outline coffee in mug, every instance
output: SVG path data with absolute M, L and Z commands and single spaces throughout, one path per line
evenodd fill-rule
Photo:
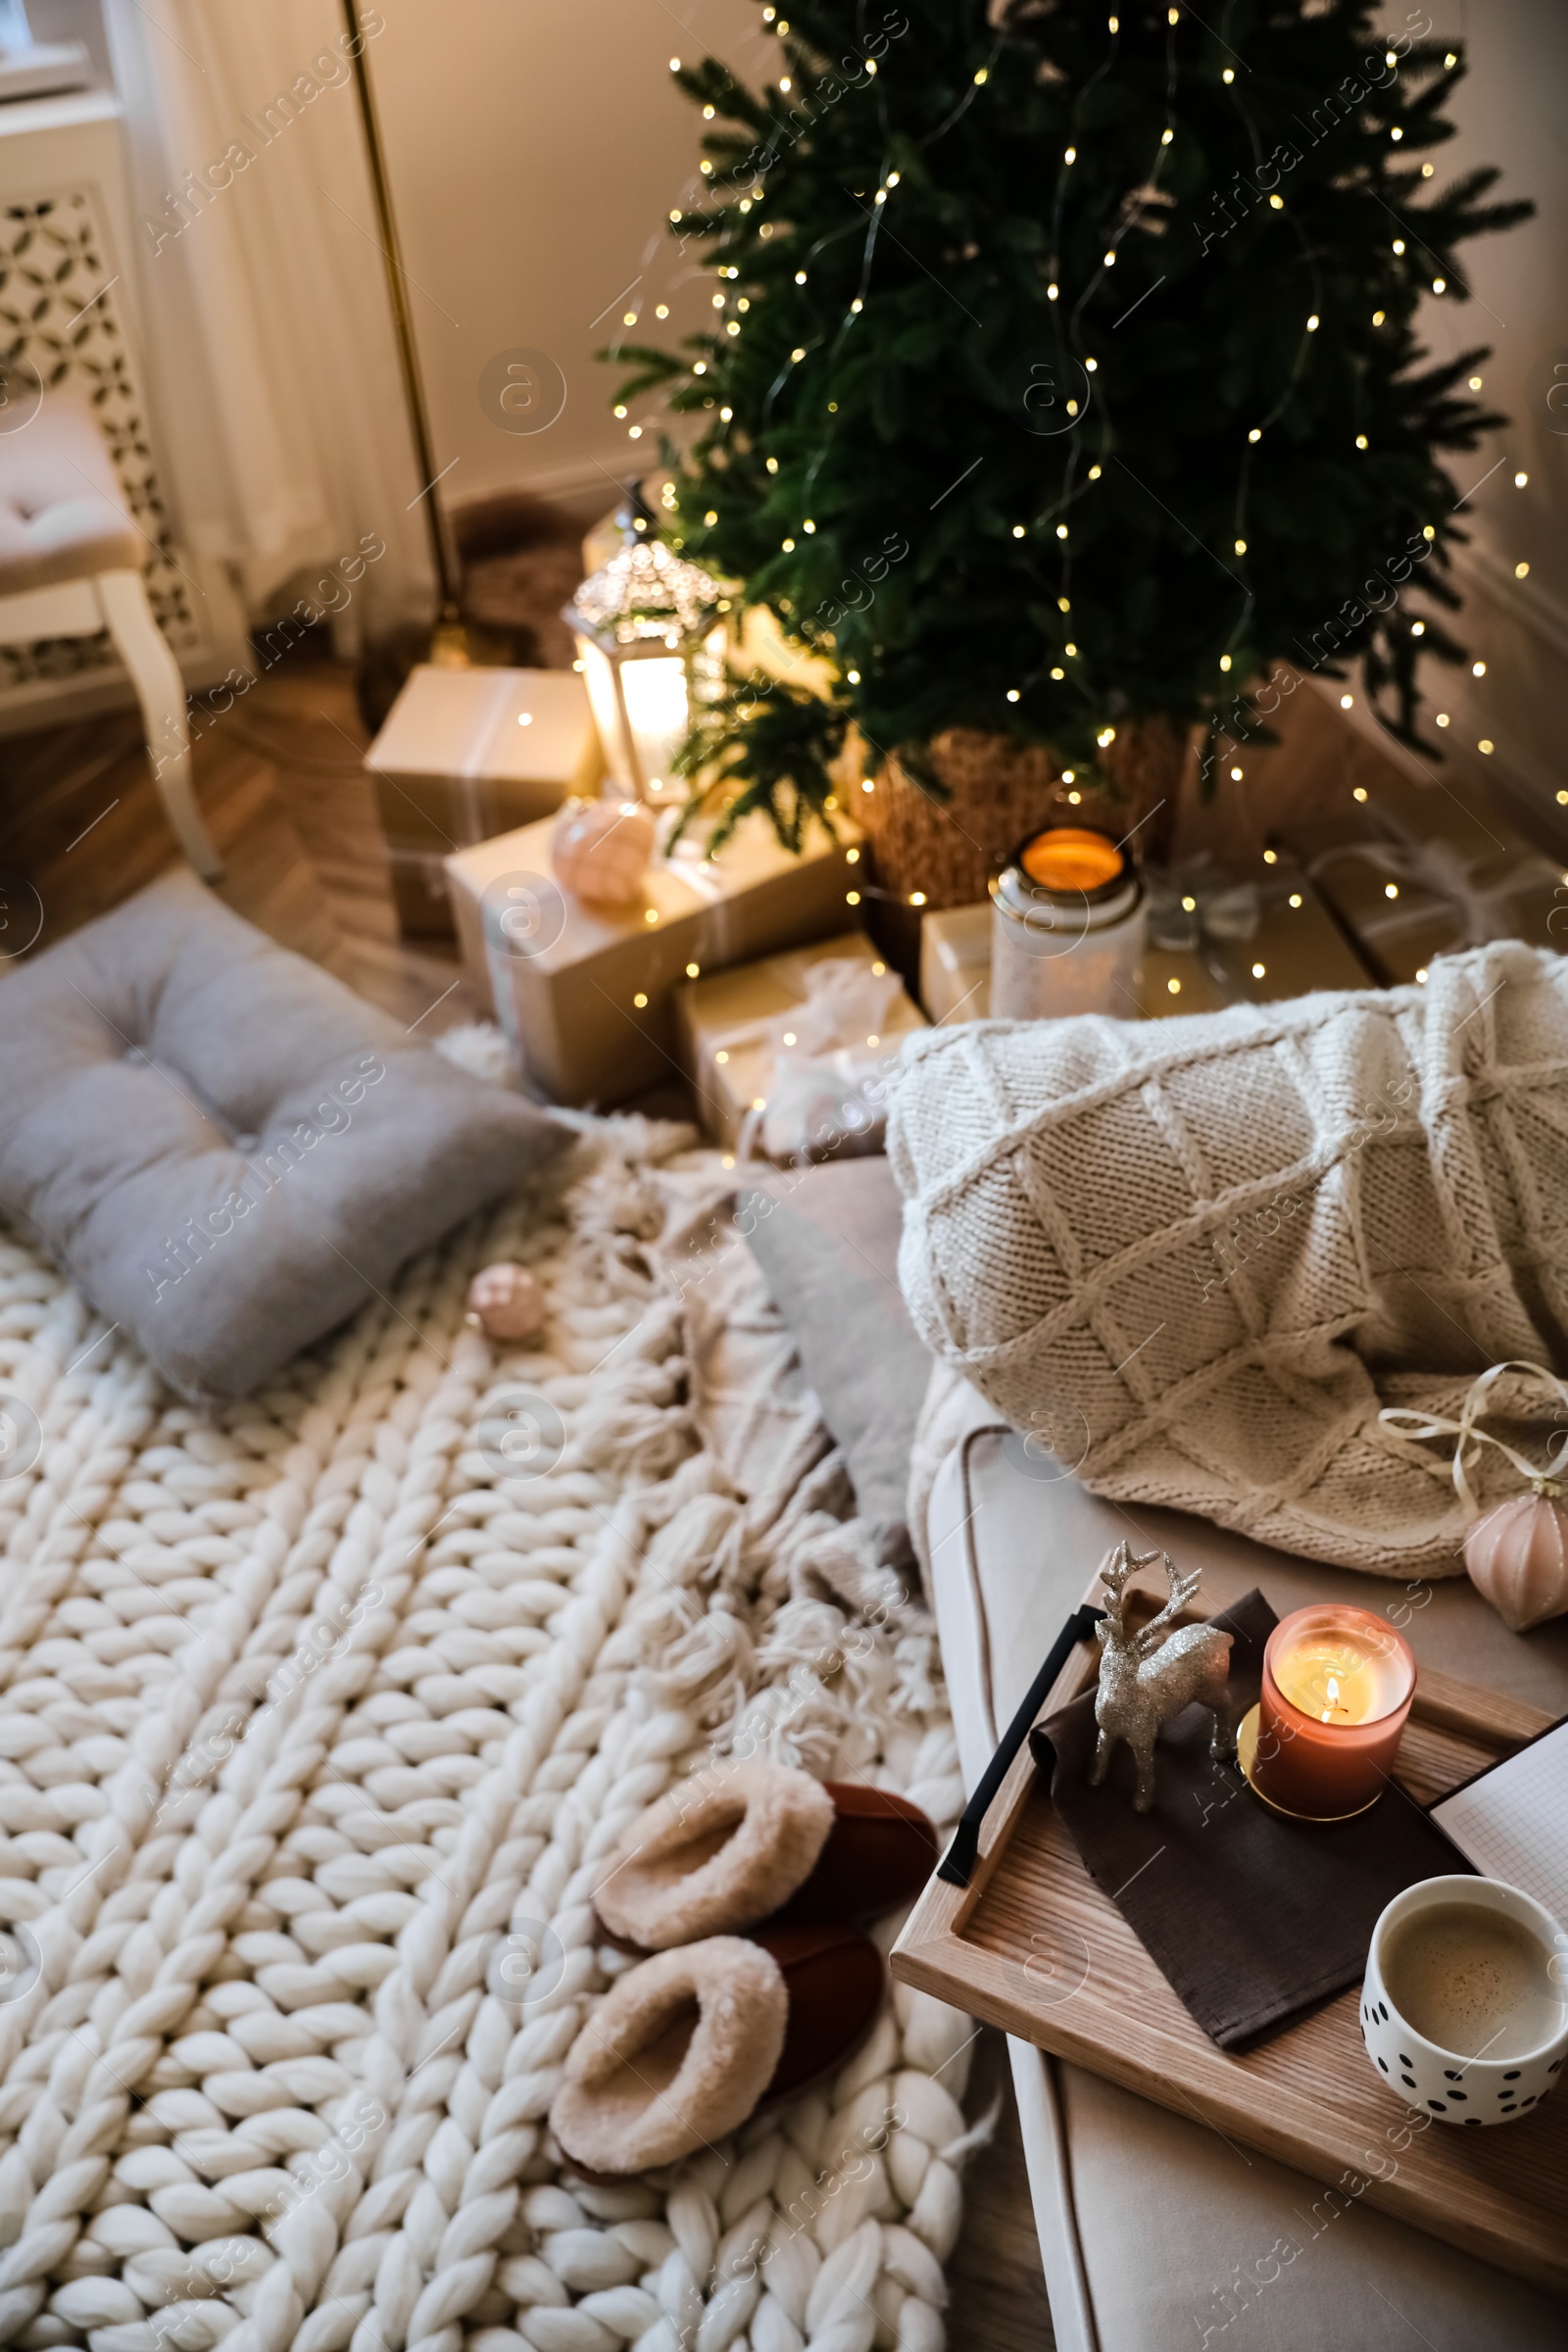
M 1389 2093 L 1429 2120 L 1470 2129 L 1529 2120 L 1557 2085 L 1568 2063 L 1568 1933 L 1537 1899 L 1496 1880 L 1455 1873 L 1418 1883 L 1392 1899 L 1374 1927 L 1360 2001 L 1360 2025 L 1367 2055 Z
M 1534 2051 L 1559 2032 L 1563 2023 L 1563 1994 L 1552 1975 L 1552 1954 L 1525 1923 L 1502 1912 L 1455 1899 L 1415 1913 L 1396 1923 L 1382 1947 L 1382 1972 L 1391 2004 L 1433 2045 L 1470 2057 L 1515 2058 Z

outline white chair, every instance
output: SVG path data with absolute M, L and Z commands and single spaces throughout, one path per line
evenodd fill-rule
M 72 393 L 53 393 L 32 416 L 0 434 L 0 642 L 16 643 L 108 631 L 138 694 L 157 787 L 173 831 L 192 865 L 209 882 L 221 874 L 221 860 L 202 820 L 193 788 L 185 692 L 178 665 L 154 616 L 142 574 L 146 541 L 129 516 L 111 458 L 85 400 Z

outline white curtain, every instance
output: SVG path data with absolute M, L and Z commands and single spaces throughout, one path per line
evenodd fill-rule
M 337 0 L 104 0 L 125 118 L 137 228 L 133 270 L 185 536 L 198 556 L 227 565 L 254 616 L 299 572 L 348 564 L 378 539 L 386 550 L 361 572 L 343 615 L 348 637 L 431 612 L 434 598 L 425 524 L 397 357 L 343 11 Z M 383 17 L 368 4 L 359 12 L 371 74 Z

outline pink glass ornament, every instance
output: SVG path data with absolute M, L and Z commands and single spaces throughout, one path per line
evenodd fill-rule
M 1550 1494 L 1539 1492 L 1508 1499 L 1490 1510 L 1471 1527 L 1464 1542 L 1464 1561 L 1471 1580 L 1512 1630 L 1521 1633 L 1568 1610 L 1568 1506 Z
M 657 821 L 651 809 L 636 801 L 602 800 L 566 804 L 552 838 L 551 862 L 561 885 L 583 900 L 614 906 L 630 906 L 638 900 L 657 838 Z
M 472 1280 L 467 1297 L 467 1319 L 494 1341 L 511 1342 L 524 1340 L 539 1330 L 545 1319 L 545 1298 L 540 1285 L 531 1272 L 515 1263 L 501 1262 L 484 1269 Z

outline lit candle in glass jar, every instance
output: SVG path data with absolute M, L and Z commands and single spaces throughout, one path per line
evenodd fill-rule
M 1103 831 L 1089 826 L 1054 826 L 1026 840 L 990 887 L 994 906 L 990 1010 L 996 1018 L 1041 1018 L 1100 1011 L 1127 1017 L 1137 1015 L 1136 976 L 1144 943 L 1146 908 L 1142 882 L 1126 850 Z
M 1295 1611 L 1276 1627 L 1265 1648 L 1255 1745 L 1249 1776 L 1259 1794 L 1286 1812 L 1316 1820 L 1342 1819 L 1367 1808 L 1377 1799 L 1391 1772 L 1413 1696 L 1416 1667 L 1408 1644 L 1383 1618 L 1352 1606 L 1325 1603 Z

